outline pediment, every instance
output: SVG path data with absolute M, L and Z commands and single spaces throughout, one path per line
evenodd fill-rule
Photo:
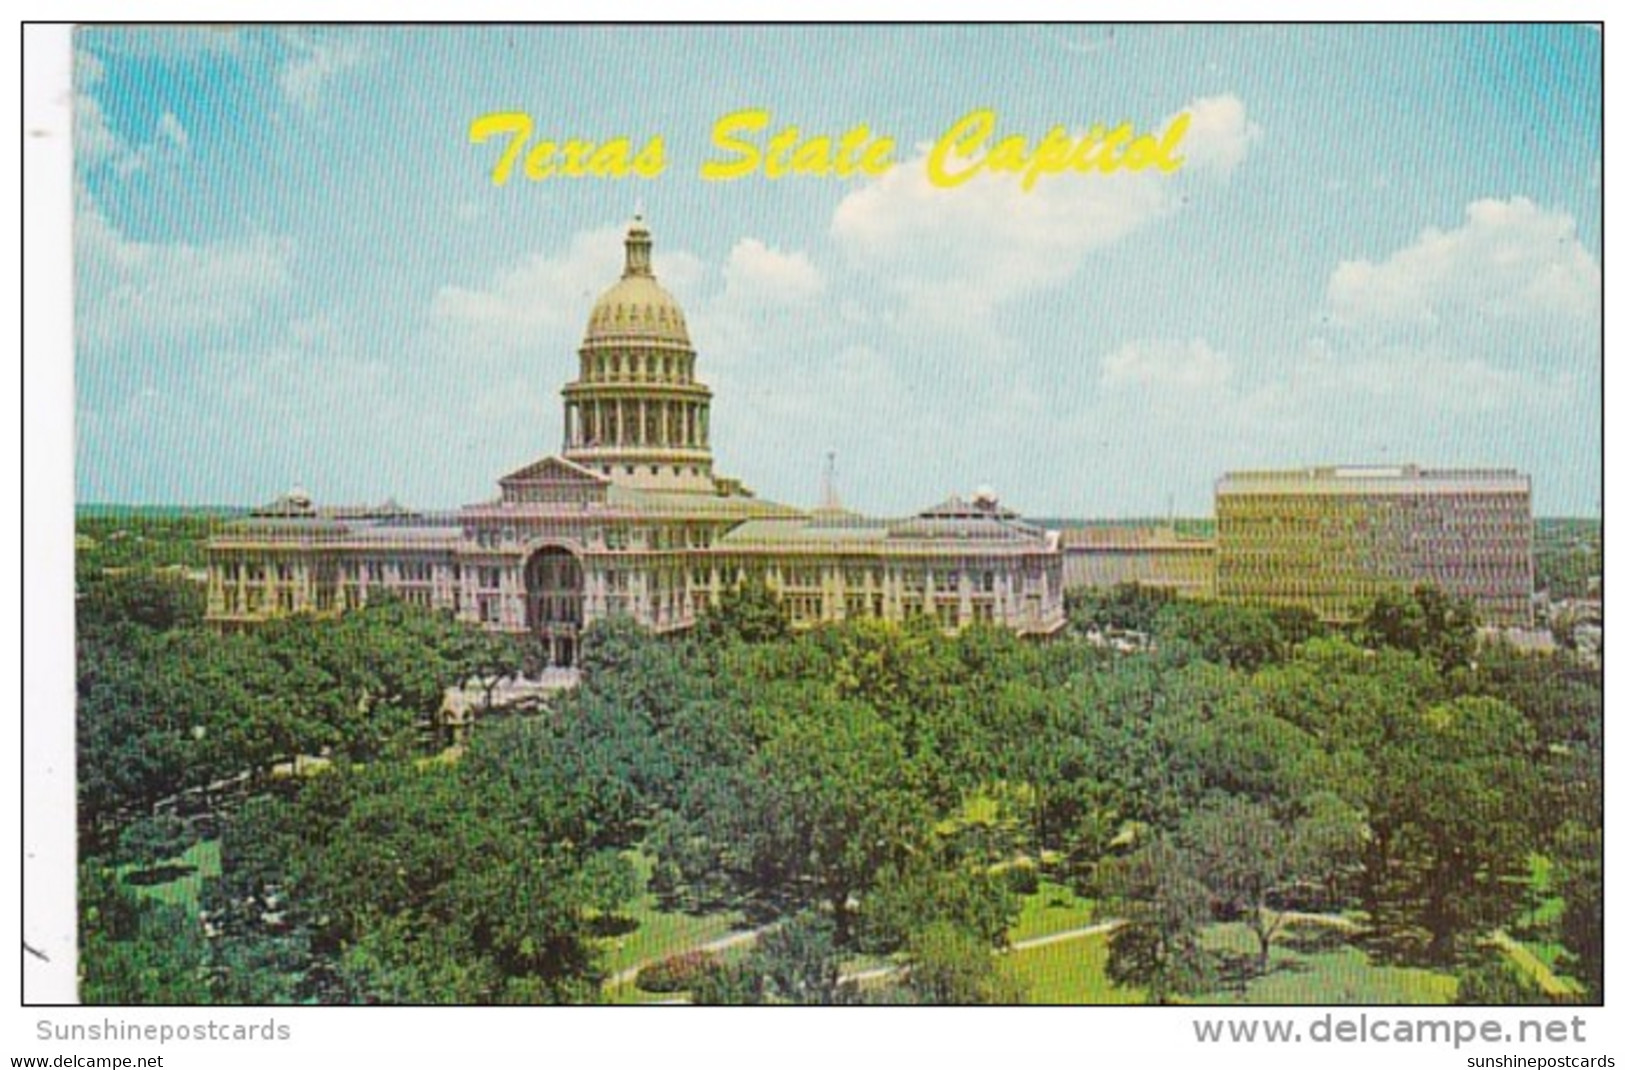
M 547 456 L 500 478 L 499 485 L 543 483 L 553 485 L 605 486 L 609 483 L 608 479 L 580 465 L 557 456 Z

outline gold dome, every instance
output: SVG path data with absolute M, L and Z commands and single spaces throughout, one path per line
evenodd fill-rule
M 584 344 L 589 346 L 600 341 L 623 340 L 667 342 L 691 348 L 683 312 L 674 298 L 655 281 L 650 254 L 652 243 L 648 229 L 639 217 L 634 219 L 625 240 L 626 262 L 622 278 L 599 297 L 590 313 Z

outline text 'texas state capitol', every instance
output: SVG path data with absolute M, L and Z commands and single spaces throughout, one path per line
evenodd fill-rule
M 1029 635 L 1050 635 L 1063 627 L 1063 563 L 1074 550 L 1060 535 L 1023 520 L 987 493 L 949 500 L 906 519 L 874 519 L 844 510 L 829 486 L 819 507 L 806 511 L 756 498 L 740 481 L 716 474 L 709 445 L 711 390 L 696 377 L 696 356 L 680 306 L 654 279 L 649 232 L 639 219 L 627 232 L 623 276 L 595 302 L 579 352 L 579 377 L 564 387 L 564 448 L 499 479 L 500 497 L 449 513 L 421 514 L 392 505 L 367 509 L 319 509 L 297 491 L 220 530 L 210 541 L 208 619 L 227 627 L 297 612 L 332 613 L 359 606 L 379 590 L 496 630 L 536 635 L 558 667 L 575 663 L 581 631 L 595 620 L 624 614 L 659 633 L 688 628 L 723 592 L 751 579 L 777 593 L 794 625 L 867 617 L 898 621 L 926 616 L 951 633 L 977 621 Z M 1528 618 L 1531 581 L 1528 479 L 1508 473 L 1446 473 L 1468 513 L 1429 495 L 1432 488 L 1411 469 L 1410 481 L 1429 508 L 1394 507 L 1388 515 L 1450 525 L 1454 541 L 1399 536 L 1402 545 L 1420 547 L 1408 556 L 1358 546 L 1361 523 L 1292 501 L 1292 487 L 1316 495 L 1315 481 L 1298 478 L 1259 498 L 1282 516 L 1227 524 L 1226 481 L 1220 483 L 1218 541 L 1185 548 L 1179 586 L 1189 590 L 1190 550 L 1217 563 L 1217 594 L 1242 600 L 1305 604 L 1333 618 L 1345 604 L 1305 585 L 1353 582 L 1360 591 L 1427 581 L 1475 598 L 1488 619 L 1523 624 Z M 1450 567 L 1479 579 L 1479 528 L 1494 529 L 1498 562 L 1495 592 L 1468 591 L 1426 560 L 1429 545 L 1454 557 Z M 1332 579 L 1304 580 L 1303 570 L 1316 553 L 1310 526 L 1321 512 L 1336 519 L 1342 563 L 1320 569 Z M 1256 563 L 1253 573 L 1274 573 L 1265 560 L 1282 552 L 1298 564 L 1294 585 L 1225 582 L 1227 560 Z M 1489 498 L 1473 491 L 1483 477 L 1498 488 Z M 1383 520 L 1384 539 L 1402 521 Z M 1158 581 L 1154 564 L 1143 580 Z

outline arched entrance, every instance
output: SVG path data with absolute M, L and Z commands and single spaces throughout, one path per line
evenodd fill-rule
M 583 620 L 584 575 L 580 560 L 568 550 L 559 546 L 547 546 L 538 550 L 527 560 L 524 571 L 527 626 L 547 651 L 550 666 L 569 668 L 575 664 Z

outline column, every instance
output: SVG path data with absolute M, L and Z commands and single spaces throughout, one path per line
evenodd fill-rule
M 663 447 L 671 447 L 671 403 L 663 400 L 660 404 L 660 440 L 659 444 Z

